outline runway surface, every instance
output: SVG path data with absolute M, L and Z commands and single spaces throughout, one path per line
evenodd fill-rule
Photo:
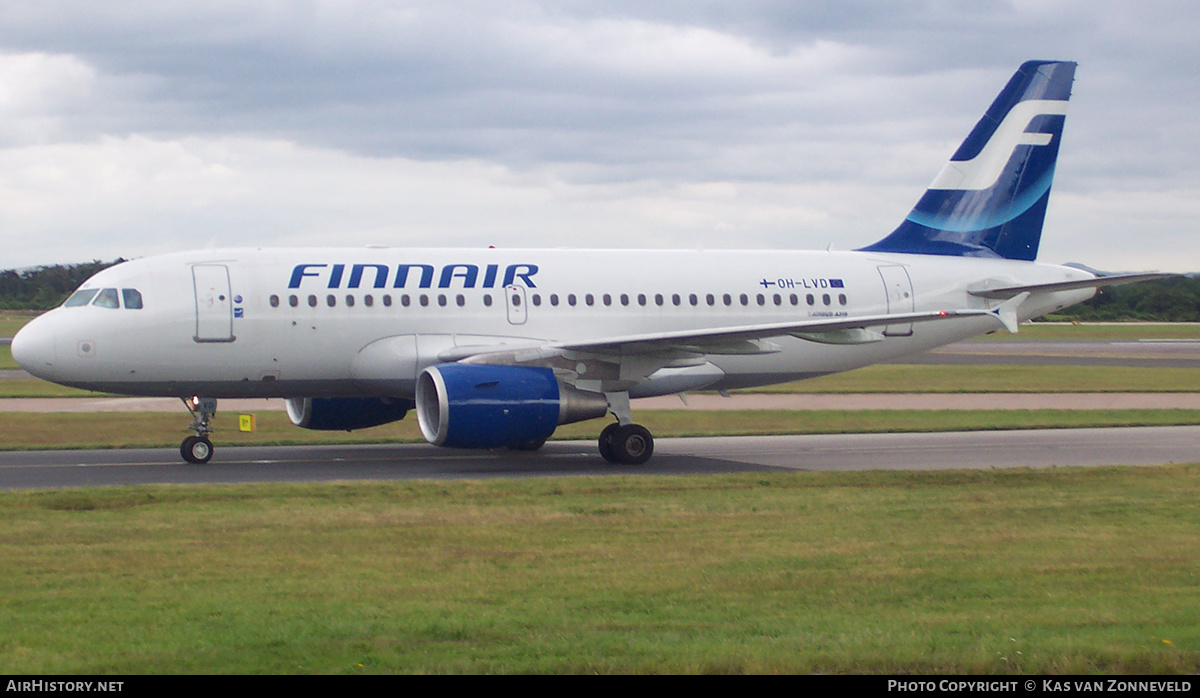
M 612 466 L 601 460 L 592 441 L 551 442 L 537 453 L 498 451 L 456 451 L 424 445 L 305 446 L 293 447 L 219 447 L 209 465 L 183 465 L 175 449 L 12 452 L 0 453 L 0 489 L 87 487 L 153 483 L 172 484 L 271 482 L 312 482 L 346 480 L 469 479 L 506 477 L 700 474 L 781 470 L 804 471 L 987 469 L 994 468 L 1121 465 L 1154 465 L 1200 461 L 1195 444 L 1200 443 L 1200 426 L 902 434 L 717 437 L 656 440 L 656 456 L 644 466 Z

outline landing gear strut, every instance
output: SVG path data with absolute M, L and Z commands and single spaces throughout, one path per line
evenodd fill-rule
M 632 422 L 628 393 L 607 393 L 610 411 L 617 417 L 618 423 L 608 425 L 601 433 L 598 440 L 599 453 L 609 462 L 622 464 L 641 465 L 650 459 L 654 449 L 653 438 L 648 429 Z
M 195 436 L 190 436 L 184 439 L 180 447 L 180 453 L 185 461 L 195 464 L 205 464 L 211 459 L 214 449 L 208 435 L 212 433 L 211 421 L 215 415 L 217 407 L 217 399 L 211 398 L 190 397 L 182 400 L 194 419 L 188 428 L 195 432 Z

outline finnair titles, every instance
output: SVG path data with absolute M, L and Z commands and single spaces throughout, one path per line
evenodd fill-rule
M 412 275 L 417 275 L 417 288 L 432 288 L 435 276 L 438 280 L 437 288 L 452 288 L 458 279 L 460 288 L 496 288 L 498 277 L 502 287 L 511 286 L 519 281 L 525 288 L 536 288 L 532 278 L 538 272 L 538 266 L 533 264 L 509 264 L 505 266 L 502 275 L 498 264 L 483 264 L 483 276 L 480 280 L 480 264 L 448 264 L 437 267 L 431 264 L 397 264 L 393 276 L 391 266 L 385 264 L 305 263 L 296 265 L 292 271 L 288 288 L 299 289 L 306 278 L 316 278 L 326 289 L 340 289 L 346 276 L 345 288 L 354 289 L 362 287 L 364 276 L 368 276 L 370 280 L 369 288 L 381 289 L 388 288 L 388 280 L 392 279 L 391 288 L 407 288 Z

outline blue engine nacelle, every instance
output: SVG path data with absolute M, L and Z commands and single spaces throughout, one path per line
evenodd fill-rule
M 539 443 L 549 437 L 559 425 L 604 416 L 607 412 L 607 401 L 603 395 L 581 391 L 560 383 L 549 368 L 463 364 L 443 364 L 426 368 L 418 377 L 416 392 L 416 405 L 419 424 L 425 439 L 434 445 L 463 448 L 519 447 Z
M 372 427 L 401 420 L 413 406 L 413 401 L 400 398 L 290 398 L 285 401 L 289 418 L 295 426 L 313 430 L 340 430 L 347 431 Z

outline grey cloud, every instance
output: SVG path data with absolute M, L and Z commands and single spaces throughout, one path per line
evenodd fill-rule
M 801 187 L 858 184 L 873 203 L 881 190 L 925 185 L 1018 63 L 1029 58 L 1065 58 L 1081 62 L 1057 190 L 1075 195 L 1095 195 L 1131 187 L 1152 190 L 1195 187 L 1198 147 L 1193 125 L 1200 58 L 1196 44 L 1197 23 L 1174 2 L 947 0 L 913 2 L 758 0 L 735 3 L 707 0 L 586 2 L 283 2 L 279 3 L 10 0 L 0 7 L 0 55 L 40 55 L 56 65 L 43 71 L 59 90 L 0 126 L 0 146 L 93 142 L 104 137 L 169 139 L 233 137 L 287 142 L 374 158 L 485 162 L 578 185 L 626 182 L 680 184 L 713 182 L 768 183 Z M 837 212 L 855 208 L 840 200 L 828 205 Z

